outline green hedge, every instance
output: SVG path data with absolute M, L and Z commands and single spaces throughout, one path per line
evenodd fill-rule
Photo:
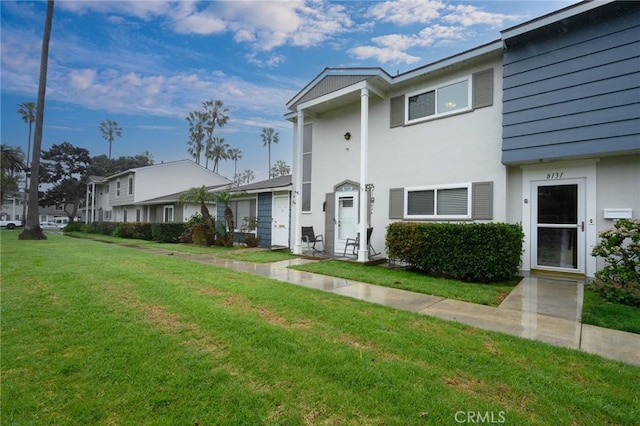
M 398 222 L 387 227 L 386 244 L 387 252 L 389 257 L 406 263 L 412 267 L 431 275 L 448 277 L 465 281 L 486 283 L 503 281 L 511 279 L 519 272 L 524 234 L 520 225 L 500 223 L 467 224 L 447 223 L 424 223 Z
M 126 222 L 118 223 L 113 233 L 113 235 L 117 237 L 126 238 L 146 240 L 152 240 L 152 224 L 145 222 Z
M 185 223 L 152 223 L 151 226 L 152 240 L 154 241 L 168 243 L 175 243 L 179 242 L 181 236 L 185 230 Z

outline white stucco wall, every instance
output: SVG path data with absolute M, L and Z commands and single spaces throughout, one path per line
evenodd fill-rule
M 403 87 L 385 95 L 383 99 L 371 92 L 369 99 L 369 152 L 368 183 L 376 185 L 372 195 L 375 199 L 371 221 L 374 231 L 372 243 L 379 252 L 384 248 L 386 228 L 389 223 L 389 189 L 401 187 L 493 181 L 493 221 L 507 221 L 506 194 L 507 169 L 501 162 L 501 129 L 502 118 L 501 96 L 502 80 L 501 63 L 499 59 L 481 61 L 455 73 L 448 73 L 422 83 Z M 305 117 L 305 124 L 313 123 L 313 151 L 311 213 L 302 213 L 301 226 L 313 226 L 317 233 L 322 233 L 325 227 L 325 214 L 322 210 L 325 194 L 333 191 L 334 186 L 345 180 L 349 180 L 360 183 L 360 103 L 356 102 L 313 117 Z M 456 115 L 396 128 L 389 128 L 390 97 L 440 84 L 488 68 L 494 68 L 494 102 L 492 106 Z M 346 142 L 343 136 L 347 132 L 351 133 L 351 139 Z

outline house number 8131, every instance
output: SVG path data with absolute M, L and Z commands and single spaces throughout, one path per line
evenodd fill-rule
M 561 179 L 563 175 L 563 172 L 549 172 L 551 173 L 547 173 L 546 178 L 549 179 Z

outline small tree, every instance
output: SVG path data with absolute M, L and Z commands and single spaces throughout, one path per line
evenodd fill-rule
M 179 196 L 178 203 L 179 204 L 195 203 L 200 204 L 200 210 L 202 218 L 202 223 L 196 223 L 191 231 L 192 235 L 196 236 L 193 240 L 196 243 L 200 245 L 211 245 L 215 241 L 216 233 L 215 223 L 206 204 L 215 202 L 217 199 L 215 194 L 211 192 L 204 186 L 192 188 L 184 192 Z M 199 238 L 195 235 L 200 235 Z
M 592 250 L 592 256 L 603 257 L 606 265 L 595 274 L 596 280 L 589 286 L 608 301 L 635 306 L 640 306 L 640 220 L 628 219 L 620 219 L 614 224 L 614 228 L 606 230 L 600 233 L 601 240 Z
M 291 173 L 291 169 L 289 165 L 284 161 L 283 160 L 279 160 L 271 167 L 270 174 L 270 178 L 274 178 L 276 177 L 289 175 Z
M 18 173 L 22 172 L 25 168 L 24 157 L 22 150 L 18 147 L 9 147 L 3 144 L 0 147 L 0 173 L 1 177 L 0 188 L 0 201 L 4 202 L 5 198 L 9 195 L 14 195 L 18 193 Z

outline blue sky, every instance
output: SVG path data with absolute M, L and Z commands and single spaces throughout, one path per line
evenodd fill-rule
M 123 129 L 123 136 L 113 143 L 113 157 L 151 152 L 156 163 L 187 158 L 188 125 L 185 116 L 209 99 L 221 99 L 229 109 L 231 120 L 215 133 L 243 153 L 237 169 L 253 169 L 258 181 L 267 178 L 267 148 L 263 146 L 260 135 L 263 127 L 272 127 L 279 133 L 280 143 L 272 146 L 272 163 L 279 159 L 291 164 L 292 129 L 283 116 L 286 102 L 326 67 L 380 67 L 390 73 L 404 72 L 499 38 L 501 30 L 575 3 L 564 1 L 474 1 L 414 0 L 329 2 L 317 0 L 284 1 L 82 1 L 56 0 L 49 59 L 43 150 L 65 141 L 88 149 L 92 155 L 107 154 L 109 144 L 102 139 L 98 126 L 101 120 L 114 119 Z M 16 112 L 18 103 L 36 101 L 41 42 L 46 2 L 1 1 L 1 143 L 26 149 L 28 128 Z M 233 176 L 233 162 L 222 162 L 219 174 Z

